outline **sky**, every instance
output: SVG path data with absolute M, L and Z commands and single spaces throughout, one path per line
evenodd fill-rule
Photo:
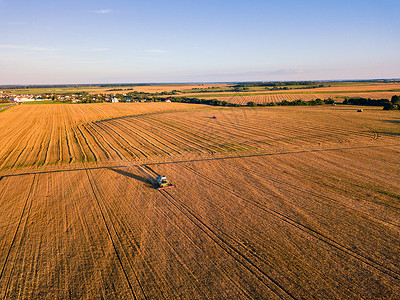
M 50 84 L 194 82 L 271 81 L 302 80 L 331 80 L 400 78 L 400 0 L 338 0 L 334 1 L 314 0 L 288 0 L 284 1 L 256 0 L 167 0 L 99 0 L 0 0 L 0 85 L 15 84 Z

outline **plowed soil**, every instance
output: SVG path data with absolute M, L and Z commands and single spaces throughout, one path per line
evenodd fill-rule
M 0 299 L 98 299 L 247 299 L 396 299 L 400 297 L 400 117 L 397 111 L 384 111 L 379 108 L 365 108 L 362 113 L 356 112 L 356 107 L 338 106 L 243 108 L 220 108 L 172 103 L 131 103 L 133 104 L 25 105 L 11 108 L 0 114 L 0 279 Z M 165 174 L 176 187 L 158 191 L 153 184 L 155 176 Z

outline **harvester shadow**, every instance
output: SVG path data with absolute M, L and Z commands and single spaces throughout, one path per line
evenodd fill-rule
M 107 168 L 119 174 L 135 179 L 148 184 L 150 185 L 148 186 L 154 188 L 154 182 L 153 178 L 145 178 L 141 176 L 131 173 L 124 171 L 125 170 L 115 169 L 110 167 L 111 168 Z

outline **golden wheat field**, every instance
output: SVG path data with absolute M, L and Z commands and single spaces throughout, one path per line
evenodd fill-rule
M 398 299 L 400 295 L 400 117 L 399 112 L 367 107 L 360 113 L 353 107 L 345 106 L 230 108 L 178 103 L 118 103 L 114 104 L 52 104 L 15 106 L 0 113 L 0 299 L 308 299 Z M 160 174 L 167 176 L 176 187 L 157 191 L 153 179 Z

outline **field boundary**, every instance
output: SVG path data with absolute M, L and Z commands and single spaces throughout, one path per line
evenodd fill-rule
M 16 106 L 16 104 L 12 103 L 14 104 L 7 105 L 9 106 L 0 107 L 0 112 L 5 111 L 5 110 L 10 108 L 14 106 Z

